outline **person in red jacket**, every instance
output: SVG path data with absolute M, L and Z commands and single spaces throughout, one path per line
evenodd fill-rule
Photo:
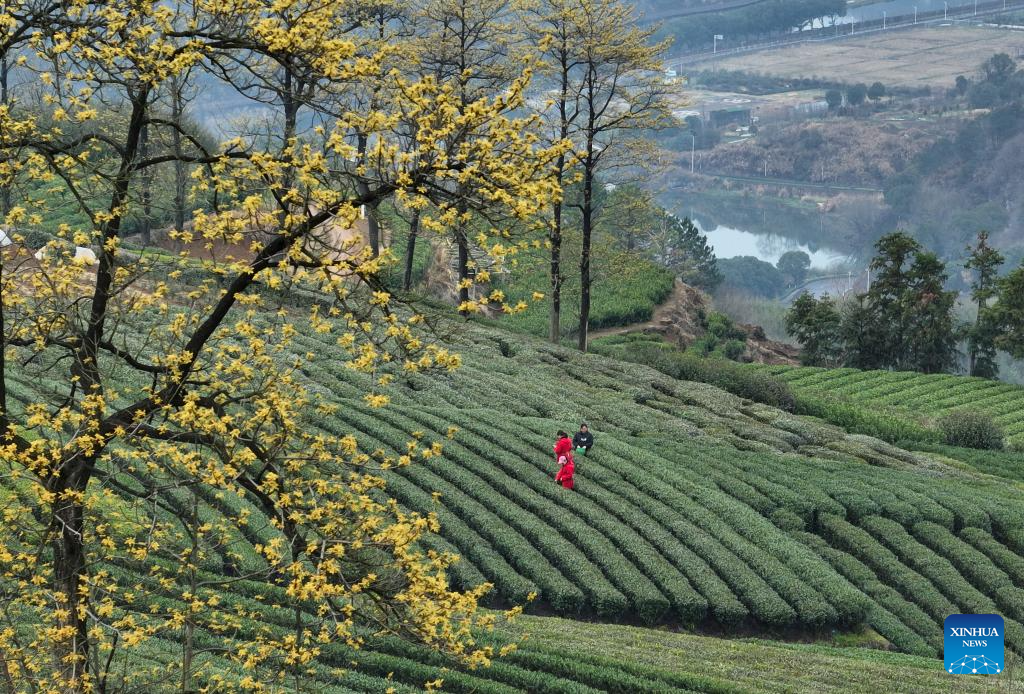
M 559 459 L 560 471 L 556 474 L 555 481 L 565 488 L 570 490 L 574 488 L 574 464 L 570 456 L 562 455 Z
M 568 434 L 564 431 L 561 430 L 557 432 L 557 440 L 554 446 L 554 451 L 556 462 L 562 456 L 567 456 L 571 462 L 572 458 L 572 442 Z

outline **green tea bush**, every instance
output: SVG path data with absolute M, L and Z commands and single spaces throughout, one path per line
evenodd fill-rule
M 720 388 L 740 397 L 776 407 L 792 412 L 797 404 L 789 386 L 767 374 L 745 368 L 737 363 L 721 359 L 705 359 L 695 355 L 674 350 L 668 346 L 652 345 L 648 340 L 639 340 L 600 345 L 595 343 L 593 351 L 649 366 L 676 379 L 706 383 Z
M 938 423 L 944 441 L 947 445 L 978 449 L 993 450 L 1002 450 L 1004 443 L 1004 433 L 991 416 L 983 412 L 969 411 L 955 411 L 939 419 Z

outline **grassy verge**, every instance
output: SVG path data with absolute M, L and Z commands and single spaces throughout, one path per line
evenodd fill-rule
M 518 622 L 516 629 L 529 634 L 528 643 L 559 647 L 565 654 L 582 656 L 598 653 L 613 660 L 633 663 L 657 672 L 681 673 L 728 681 L 742 691 L 775 692 L 990 692 L 1001 686 L 1007 691 L 1022 691 L 1019 676 L 1012 669 L 996 682 L 989 678 L 951 677 L 943 671 L 940 660 L 869 649 L 745 640 L 728 640 L 624 626 L 599 625 L 554 618 L 525 617 Z

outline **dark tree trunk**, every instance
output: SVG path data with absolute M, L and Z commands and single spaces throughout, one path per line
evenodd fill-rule
M 465 230 L 460 226 L 456 236 L 458 251 L 459 304 L 461 305 L 470 300 L 470 292 L 467 283 L 469 276 L 469 252 L 468 241 L 466 237 Z M 466 313 L 463 309 L 459 311 Z
M 174 199 L 174 228 L 178 231 L 183 230 L 186 216 L 185 204 L 186 188 L 186 167 L 182 160 L 183 155 L 182 140 L 181 134 L 178 129 L 182 128 L 183 108 L 183 96 L 184 84 L 180 83 L 175 79 L 172 85 L 172 120 L 175 126 L 172 130 L 172 144 L 175 158 L 174 167 L 175 182 Z
M 7 106 L 9 102 L 8 83 L 9 68 L 6 53 L 0 57 L 0 106 Z M 10 212 L 12 206 L 10 185 L 0 185 L 0 215 L 5 216 Z
M 368 229 L 368 239 L 373 257 L 380 256 L 381 244 L 380 227 L 376 217 L 376 207 L 368 204 L 365 209 Z
M 590 273 L 591 245 L 593 222 L 593 201 L 592 197 L 594 172 L 592 158 L 588 157 L 584 166 L 583 199 L 581 212 L 582 220 L 582 242 L 580 268 L 580 315 L 578 341 L 578 348 L 585 353 L 588 348 L 588 334 L 591 297 L 591 278 Z
M 66 462 L 61 473 L 48 487 L 55 496 L 51 527 L 54 570 L 52 582 L 54 590 L 65 597 L 63 616 L 60 621 L 60 626 L 69 629 L 72 635 L 70 644 L 60 647 L 58 656 L 62 664 L 64 678 L 72 684 L 70 691 L 78 692 L 85 691 L 82 678 L 88 670 L 90 653 L 87 621 L 81 613 L 80 608 L 87 601 L 80 593 L 86 573 L 86 565 L 84 547 L 84 513 L 80 498 L 88 484 L 92 463 L 78 459 Z
M 152 198 L 153 168 L 147 168 L 141 174 L 141 192 L 142 214 L 139 230 L 143 246 L 147 246 L 151 243 L 152 220 Z M 140 159 L 146 159 L 149 155 L 149 127 L 145 123 L 140 131 L 139 152 Z
M 561 287 L 562 283 L 561 269 L 562 217 L 562 204 L 556 202 L 553 207 L 553 224 L 550 237 L 551 247 L 550 272 L 551 298 L 549 329 L 549 340 L 556 344 L 560 342 Z M 561 174 L 557 177 L 561 180 Z
M 380 236 L 380 228 L 377 220 L 375 207 L 367 204 L 364 208 L 367 224 L 367 230 L 368 244 L 374 257 L 379 256 L 381 243 Z M 360 133 L 357 138 L 357 149 L 360 162 L 365 166 L 365 159 L 368 140 L 365 134 Z M 369 195 L 370 189 L 368 183 L 360 177 L 356 185 L 358 194 L 365 197 Z
M 405 263 L 403 281 L 403 290 L 410 291 L 412 286 L 414 257 L 419 227 L 420 210 L 413 210 L 410 222 L 405 254 Z

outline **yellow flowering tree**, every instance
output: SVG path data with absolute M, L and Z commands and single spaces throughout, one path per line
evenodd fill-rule
M 472 217 L 474 209 L 503 207 L 512 218 L 529 219 L 559 192 L 548 172 L 562 145 L 538 147 L 531 118 L 520 116 L 528 74 L 468 101 L 458 75 L 409 76 L 389 65 L 389 48 L 366 30 L 367 17 L 352 0 L 69 1 L 39 12 L 35 0 L 0 4 L 0 43 L 23 46 L 18 67 L 39 82 L 37 101 L 0 110 L 0 159 L 13 202 L 4 222 L 13 230 L 54 225 L 56 238 L 41 248 L 28 248 L 22 235 L 0 254 L 0 486 L 4 524 L 0 542 L 0 675 L 14 691 L 100 691 L 170 682 L 182 690 L 292 687 L 315 671 L 321 648 L 338 641 L 357 648 L 366 632 L 386 631 L 421 640 L 478 664 L 491 654 L 473 645 L 471 630 L 491 621 L 477 612 L 478 591 L 451 592 L 444 575 L 452 557 L 419 552 L 416 540 L 437 526 L 433 517 L 406 513 L 387 495 L 377 470 L 441 454 L 440 443 L 415 440 L 397 457 L 364 453 L 353 436 L 313 430 L 308 423 L 330 418 L 334 409 L 311 394 L 298 374 L 311 355 L 295 339 L 301 329 L 335 336 L 351 367 L 374 377 L 365 403 L 383 407 L 394 372 L 457 368 L 458 357 L 423 333 L 421 317 L 395 303 L 378 278 L 388 257 L 360 247 L 349 234 L 362 208 L 393 198 L 437 226 Z M 179 119 L 160 117 L 152 107 L 159 94 L 186 73 L 234 87 L 237 98 L 271 109 L 268 131 L 239 133 L 211 149 Z M 197 210 L 166 247 L 135 246 L 124 236 L 125 220 L 143 204 L 151 170 L 171 164 L 190 166 Z M 225 603 L 220 588 L 241 580 L 264 584 L 292 614 L 288 628 L 251 630 L 252 607 Z M 134 654 L 156 638 L 181 644 L 181 658 L 167 665 Z M 55 222 L 47 201 L 59 192 L 87 223 Z M 211 498 L 236 510 L 231 523 L 209 519 L 202 510 Z M 151 152 L 145 138 L 169 141 L 174 132 L 190 146 Z M 255 557 L 234 556 L 238 533 L 255 538 Z M 346 90 L 388 95 L 380 99 L 346 99 Z M 208 575 L 212 556 L 225 556 L 223 572 Z M 14 387 L 31 391 L 28 400 L 12 397 Z M 211 653 L 236 667 L 217 667 Z M 417 123 L 412 139 L 401 124 Z M 265 525 L 252 528 L 255 508 Z

